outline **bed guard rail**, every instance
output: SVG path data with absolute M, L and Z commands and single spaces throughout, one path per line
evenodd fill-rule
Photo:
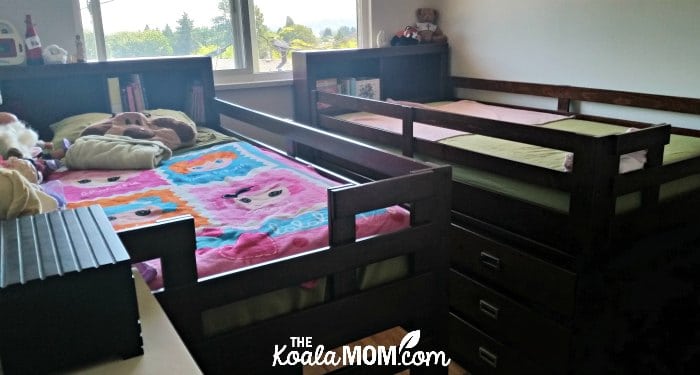
M 215 99 L 215 108 L 220 114 L 281 136 L 291 141 L 294 145 L 286 152 L 292 156 L 295 156 L 296 145 L 301 144 L 360 165 L 371 165 L 376 171 L 385 176 L 397 176 L 410 173 L 415 170 L 425 168 L 425 164 L 418 163 L 411 159 L 389 154 L 383 151 L 343 137 L 308 126 L 248 108 L 220 99 Z

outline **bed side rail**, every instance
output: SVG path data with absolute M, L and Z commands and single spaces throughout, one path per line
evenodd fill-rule
M 367 111 L 371 110 L 375 113 L 390 117 L 403 118 L 405 111 L 411 113 L 411 121 L 433 125 L 451 129 L 546 147 L 575 152 L 585 151 L 586 144 L 594 137 L 560 130 L 523 125 L 501 121 L 469 116 L 424 108 L 418 108 L 389 103 L 380 103 L 373 100 L 317 91 L 318 102 L 335 106 L 354 111 Z M 412 134 L 403 134 L 408 137 L 412 137 Z
M 595 102 L 625 106 L 692 114 L 700 114 L 700 99 L 694 98 L 661 95 L 602 89 L 571 86 L 494 80 L 465 77 L 452 77 L 452 83 L 455 88 L 463 88 L 490 91 L 494 91 L 554 98 L 558 99 L 558 111 L 569 112 L 573 101 Z
M 420 107 L 411 107 L 395 103 L 389 103 L 344 95 L 322 92 L 317 92 L 318 102 L 335 106 L 354 111 L 366 111 L 391 117 L 413 121 L 456 130 L 546 147 L 575 152 L 585 151 L 591 139 L 603 138 L 560 130 L 512 123 L 452 113 Z M 671 126 L 667 124 L 646 124 L 645 128 L 639 129 L 639 131 L 617 136 L 614 152 L 618 155 L 667 144 L 670 138 Z
M 406 174 L 412 171 L 425 168 L 425 164 L 419 163 L 411 159 L 393 155 L 369 146 L 311 127 L 254 110 L 219 99 L 215 99 L 215 109 L 221 114 L 282 136 L 296 144 L 300 144 L 322 152 L 328 153 L 362 166 L 369 166 L 384 176 L 397 176 Z M 294 155 L 295 146 L 287 153 Z

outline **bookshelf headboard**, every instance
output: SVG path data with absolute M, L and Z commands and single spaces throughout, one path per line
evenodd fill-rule
M 200 82 L 202 86 L 204 110 L 203 122 L 197 125 L 219 128 L 219 118 L 213 109 L 214 87 L 211 61 L 209 57 L 178 57 L 168 58 L 140 59 L 99 62 L 34 66 L 12 66 L 0 67 L 0 93 L 2 97 L 0 111 L 11 112 L 39 132 L 41 139 L 50 140 L 52 135 L 49 125 L 69 116 L 89 112 L 112 113 L 108 84 L 108 78 L 113 77 L 125 78 L 135 74 L 140 75 L 150 109 L 163 108 L 179 110 L 189 114 L 188 105 L 193 82 Z
M 426 44 L 411 46 L 399 46 L 383 48 L 356 49 L 321 51 L 293 51 L 293 70 L 295 105 L 295 120 L 310 125 L 311 108 L 312 102 L 311 95 L 318 81 L 336 78 L 355 77 L 378 78 L 380 83 L 380 99 L 384 100 L 388 98 L 423 102 L 441 100 L 451 97 L 450 84 L 448 44 Z

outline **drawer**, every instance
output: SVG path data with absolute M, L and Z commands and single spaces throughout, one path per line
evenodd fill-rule
M 571 334 L 570 330 L 545 316 L 517 303 L 468 277 L 452 269 L 449 276 L 449 298 L 450 310 L 457 315 L 478 327 L 496 340 L 510 345 L 551 372 L 563 372 L 568 364 L 570 342 Z
M 448 351 L 451 359 L 456 361 L 470 373 L 477 374 L 543 374 L 548 372 L 536 366 L 533 362 L 525 358 L 516 351 L 491 338 L 455 315 L 451 314 L 448 321 L 449 331 Z
M 543 305 L 567 317 L 571 316 L 574 308 L 576 279 L 576 274 L 488 237 L 483 236 L 453 224 L 450 230 L 450 253 L 452 267 L 464 272 L 476 275 L 499 287 L 510 291 L 523 298 Z

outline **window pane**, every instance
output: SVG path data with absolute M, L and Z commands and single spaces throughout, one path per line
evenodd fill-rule
M 97 60 L 97 55 L 95 41 L 94 27 L 92 18 L 90 12 L 88 8 L 88 2 L 91 0 L 80 0 L 79 2 L 82 22 L 82 26 L 84 35 L 84 44 L 86 55 L 88 61 L 92 60 L 93 61 Z
M 100 0 L 102 20 L 108 59 L 138 57 L 189 55 L 212 55 L 215 69 L 225 69 L 244 68 L 235 64 L 235 53 L 242 53 L 233 50 L 233 29 L 231 23 L 230 0 Z M 95 58 L 94 47 L 94 35 L 87 0 L 81 0 L 81 8 L 88 56 Z
M 214 69 L 220 70 L 237 69 L 260 72 L 289 71 L 293 67 L 289 56 L 291 50 L 312 49 L 357 48 L 357 9 L 356 0 L 247 0 L 251 29 L 249 34 L 244 31 L 245 25 L 242 8 L 231 13 L 232 7 L 243 7 L 246 0 L 80 0 L 80 4 L 85 40 L 86 53 L 89 60 L 96 60 L 98 55 L 96 45 L 100 45 L 95 36 L 93 21 L 97 24 L 98 16 L 92 14 L 91 3 L 99 1 L 107 59 L 141 57 L 187 55 L 207 55 L 212 57 Z M 251 66 L 246 66 L 244 46 L 250 46 L 253 56 Z M 232 24 L 231 17 L 236 18 Z
M 289 55 L 291 50 L 314 49 L 357 48 L 357 11 L 356 0 L 299 0 L 295 1 L 265 0 L 254 0 L 254 15 L 250 21 L 255 23 L 257 55 L 254 51 L 254 61 L 257 56 L 257 71 L 263 72 L 293 69 Z

